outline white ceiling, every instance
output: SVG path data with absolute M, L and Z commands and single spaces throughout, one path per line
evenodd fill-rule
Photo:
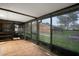
M 39 17 L 46 14 L 53 12 L 66 7 L 73 5 L 73 3 L 0 3 L 0 8 L 3 8 L 11 10 L 22 13 L 27 14 L 32 16 Z M 15 21 L 19 21 L 23 22 L 28 21 L 33 19 L 33 18 L 26 16 L 21 15 L 10 12 L 0 10 L 0 17 L 1 19 L 5 19 Z
M 12 21 L 16 21 L 25 22 L 29 20 L 33 19 L 35 19 L 27 16 L 25 16 L 18 14 L 14 13 L 2 10 L 0 10 L 0 19 L 11 20 Z

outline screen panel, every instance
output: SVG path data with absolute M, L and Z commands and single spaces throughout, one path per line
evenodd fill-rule
M 32 39 L 37 40 L 37 21 L 33 21 L 32 24 Z
M 45 19 L 41 20 L 39 22 L 39 37 L 40 41 L 47 43 L 50 43 L 50 18 Z
M 79 52 L 79 11 L 74 11 L 76 12 L 73 12 L 61 15 L 53 17 L 52 18 L 52 28 L 53 36 L 52 34 L 53 39 L 52 40 L 52 44 L 59 46 L 72 51 Z
M 27 23 L 26 25 L 25 23 L 25 36 L 29 38 L 31 38 L 31 23 Z

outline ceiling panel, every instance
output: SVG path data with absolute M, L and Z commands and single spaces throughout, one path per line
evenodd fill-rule
M 9 9 L 9 10 L 12 10 L 17 12 L 24 13 L 24 14 L 27 14 L 32 16 L 39 17 L 43 15 L 59 10 L 60 9 L 73 5 L 74 3 L 0 3 L 0 6 L 1 8 Z M 14 21 L 22 21 L 22 22 L 28 21 L 34 18 L 27 17 L 22 15 L 19 15 L 14 13 L 8 12 L 8 14 L 6 18 L 6 12 L 2 12 L 2 13 L 0 12 L 1 13 L 0 15 L 0 19 L 2 17 L 2 18 L 7 19 L 8 18 L 9 20 L 14 20 Z M 5 17 L 4 17 L 4 14 L 5 14 Z M 1 15 L 2 14 L 2 15 Z
M 14 13 L 2 10 L 0 10 L 0 19 L 3 19 L 13 21 L 17 21 L 24 22 L 28 21 L 32 19 L 35 19 L 27 16 L 25 16 L 18 14 Z

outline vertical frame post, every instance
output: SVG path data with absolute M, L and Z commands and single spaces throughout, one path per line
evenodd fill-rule
M 31 23 L 31 40 L 32 38 L 32 21 Z
M 52 43 L 53 40 L 51 39 L 53 39 L 52 35 L 53 37 L 52 26 L 52 17 L 50 17 L 50 49 L 52 52 L 52 45 L 53 41 Z
M 37 19 L 37 44 L 39 44 L 39 23 Z

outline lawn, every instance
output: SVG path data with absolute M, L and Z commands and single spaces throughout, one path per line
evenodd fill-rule
M 52 44 L 62 47 L 66 49 L 73 50 L 71 51 L 79 52 L 79 38 L 75 39 L 77 38 L 71 38 L 74 36 L 79 34 L 79 31 L 54 31 L 52 37 L 53 37 L 52 42 Z M 50 34 L 48 33 L 49 34 L 41 33 L 40 32 L 39 39 L 39 40 L 45 42 L 46 43 L 50 43 Z M 32 34 L 32 38 L 32 39 L 36 40 L 36 36 L 38 36 L 36 34 Z M 29 34 L 28 32 L 26 36 L 30 37 L 31 36 L 30 32 Z M 78 35 L 77 37 L 79 37 Z M 70 36 L 71 36 L 71 37 L 70 38 Z
M 26 33 L 25 37 L 26 36 L 30 38 L 31 37 L 31 33 Z
M 52 44 L 63 47 L 63 48 L 71 50 L 77 52 L 79 52 L 79 40 L 74 39 L 76 38 L 73 39 L 69 38 L 71 36 L 76 34 L 77 33 L 79 32 L 77 31 L 62 31 L 64 32 L 59 31 L 55 31 L 54 33 L 53 31 L 53 35 L 52 38 L 53 36 L 52 43 Z M 40 41 L 47 42 L 45 43 L 50 43 L 50 36 L 42 35 L 40 35 Z
M 36 33 L 32 33 L 32 39 L 37 40 L 37 34 Z
M 41 33 L 39 37 L 41 38 L 38 40 L 45 42 L 46 43 L 50 43 L 50 36 L 41 35 Z

